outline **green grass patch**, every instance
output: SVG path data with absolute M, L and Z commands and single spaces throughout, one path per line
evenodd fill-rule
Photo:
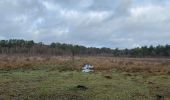
M 149 76 L 145 77 L 139 74 L 127 73 L 114 70 L 113 71 L 110 76 L 113 78 L 109 79 L 105 77 L 103 72 L 85 73 L 74 70 L 68 66 L 63 66 L 55 65 L 53 66 L 47 66 L 35 67 L 35 69 L 21 69 L 6 71 L 0 71 L 0 99 L 10 100 L 11 99 L 21 99 L 38 100 L 36 99 L 45 100 L 82 100 L 155 100 L 156 95 L 161 95 L 167 98 L 170 94 L 170 76 Z M 79 85 L 84 86 L 88 89 L 82 89 L 77 87 Z

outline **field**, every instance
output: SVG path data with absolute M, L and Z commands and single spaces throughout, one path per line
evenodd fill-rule
M 34 100 L 97 100 L 160 100 L 164 99 L 166 100 L 170 100 L 170 59 L 142 58 L 123 58 L 101 57 L 76 57 L 74 62 L 71 57 L 10 57 L 2 56 L 0 59 L 0 100 Z M 82 66 L 88 63 L 94 65 L 94 72 L 86 73 L 81 72 Z

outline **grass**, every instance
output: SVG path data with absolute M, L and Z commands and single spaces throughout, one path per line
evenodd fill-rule
M 104 58 L 77 58 L 74 64 L 68 59 L 53 59 L 51 58 L 47 60 L 34 58 L 25 59 L 17 59 L 11 64 L 12 61 L 10 59 L 2 63 L 10 62 L 11 68 L 1 67 L 0 74 L 0 99 L 7 100 L 16 99 L 25 100 L 23 99 L 30 100 L 75 100 L 156 100 L 157 96 L 161 96 L 165 98 L 165 100 L 170 100 L 170 75 L 165 71 L 158 67 L 163 63 L 163 67 L 170 65 L 164 62 L 166 61 L 161 61 L 153 63 L 153 61 L 132 60 L 126 59 L 114 59 L 108 58 L 104 60 Z M 89 63 L 95 65 L 95 71 L 91 73 L 82 73 L 80 69 L 84 63 Z M 150 68 L 151 72 L 150 74 L 146 69 L 146 66 L 152 65 L 148 62 L 152 62 L 154 66 Z M 79 85 L 87 88 L 85 89 L 78 88 Z M 27 66 L 20 66 L 22 65 L 26 64 L 27 62 Z M 153 68 L 157 68 L 158 72 Z M 23 64 L 19 64 L 20 61 Z M 13 65 L 19 65 L 19 67 Z M 124 67 L 128 68 L 122 69 Z
M 168 97 L 170 89 L 169 85 L 170 81 L 170 76 L 163 75 L 161 76 L 149 76 L 145 78 L 141 75 L 128 75 L 129 73 L 117 71 L 118 70 L 113 70 L 111 74 L 109 75 L 113 78 L 112 79 L 108 79 L 104 77 L 107 74 L 104 72 L 84 73 L 77 71 L 64 71 L 60 72 L 60 71 L 56 69 L 50 70 L 52 68 L 46 66 L 45 70 L 44 68 L 35 70 L 13 70 L 6 72 L 1 71 L 0 76 L 0 99 L 6 99 L 4 100 L 13 99 L 29 99 L 34 100 L 38 99 L 43 100 L 49 99 L 50 100 L 56 99 L 73 100 L 101 100 L 105 99 L 112 100 L 137 100 L 135 99 L 142 100 L 154 100 L 155 96 L 159 94 L 164 96 L 164 95 Z M 89 89 L 85 90 L 82 90 L 76 87 L 78 85 L 82 85 L 87 87 Z M 156 90 L 158 85 L 160 89 L 161 90 Z M 151 85 L 151 82 L 153 82 L 154 85 Z

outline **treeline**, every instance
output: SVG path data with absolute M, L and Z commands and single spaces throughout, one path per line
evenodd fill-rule
M 36 56 L 40 56 L 38 55 L 47 56 L 72 56 L 74 54 L 76 56 L 90 55 L 91 56 L 101 55 L 110 56 L 108 55 L 112 53 L 112 50 L 108 48 L 109 49 L 104 48 L 100 49 L 98 48 L 94 48 L 92 47 L 88 48 L 84 46 L 76 45 L 61 43 L 52 43 L 49 45 L 47 45 L 41 42 L 37 43 L 36 43 L 32 40 L 30 41 L 14 39 L 10 39 L 12 40 L 0 40 L 0 54 L 3 55 L 19 55 Z
M 124 57 L 170 57 L 170 45 L 161 46 L 161 45 L 155 47 L 151 46 L 148 47 L 146 46 L 138 48 L 130 49 L 126 49 L 120 50 L 117 48 L 118 49 L 102 48 L 88 47 L 77 45 L 57 43 L 52 43 L 49 45 L 47 45 L 41 42 L 39 43 L 35 43 L 33 40 L 29 41 L 16 39 L 12 39 L 10 40 L 0 40 L 0 55 L 15 55 L 34 56 L 73 56 L 71 55 L 80 56 L 105 56 Z
M 152 46 L 146 47 L 148 46 L 139 47 L 141 48 L 138 47 L 133 49 L 129 49 L 119 50 L 120 53 L 121 51 L 123 52 L 119 54 L 121 55 L 125 56 L 124 55 L 128 57 L 170 57 L 170 45 L 166 45 L 164 46 L 160 45 L 156 46 L 155 47 L 151 45 Z

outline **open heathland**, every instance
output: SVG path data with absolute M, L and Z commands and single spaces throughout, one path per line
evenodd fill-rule
M 75 57 L 74 62 L 71 57 L 49 57 L 51 58 L 43 57 L 0 57 L 0 99 L 10 100 L 11 99 L 47 100 L 53 100 L 57 99 L 62 100 L 150 100 L 161 99 L 170 100 L 170 59 L 136 58 L 123 58 L 101 57 Z M 81 70 L 84 64 L 90 64 L 94 66 L 94 71 L 89 73 L 83 73 Z

